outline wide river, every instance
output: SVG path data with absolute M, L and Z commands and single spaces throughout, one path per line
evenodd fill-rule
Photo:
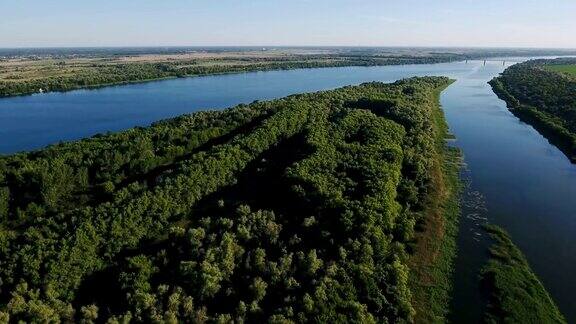
M 375 67 L 352 67 L 260 72 L 179 79 L 77 91 L 0 99 L 0 154 L 36 149 L 52 143 L 77 139 L 100 133 L 147 125 L 154 121 L 207 108 L 223 108 L 237 104 L 280 97 L 296 93 L 322 90 L 370 81 L 390 82 L 411 76 L 444 75 L 458 80 L 443 93 L 441 100 L 450 128 L 457 138 L 454 144 L 463 150 L 467 167 L 463 173 L 469 185 L 465 192 L 459 239 L 459 255 L 456 261 L 455 290 L 453 320 L 457 322 L 476 322 L 479 317 L 478 271 L 486 255 L 486 239 L 477 225 L 487 220 L 503 226 L 523 252 L 570 322 L 576 322 L 576 191 L 576 166 L 530 126 L 521 122 L 508 111 L 504 103 L 495 96 L 487 82 L 510 64 L 524 60 L 520 58 L 505 58 L 506 62 L 494 60 L 486 62 L 476 61 L 440 64 Z

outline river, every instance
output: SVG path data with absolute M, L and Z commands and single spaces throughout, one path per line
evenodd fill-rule
M 506 58 L 506 64 L 502 60 L 447 63 L 440 64 L 374 67 L 352 67 L 259 72 L 178 79 L 76 91 L 0 99 L 0 154 L 37 149 L 55 142 L 73 140 L 101 133 L 148 125 L 154 121 L 208 108 L 217 109 L 241 103 L 277 98 L 296 93 L 323 90 L 370 81 L 390 82 L 411 76 L 444 75 L 458 80 L 442 94 L 441 101 L 451 130 L 458 138 L 453 144 L 464 151 L 466 165 L 463 175 L 469 185 L 465 191 L 463 211 L 458 241 L 459 251 L 455 269 L 453 313 L 452 318 L 455 322 L 475 322 L 480 317 L 477 271 L 486 257 L 486 241 L 478 225 L 486 220 L 502 226 L 509 232 L 570 322 L 576 322 L 576 300 L 572 297 L 576 288 L 576 216 L 576 168 L 566 157 L 530 126 L 520 121 L 507 110 L 505 104 L 494 95 L 487 82 L 510 64 L 524 60 L 520 58 Z

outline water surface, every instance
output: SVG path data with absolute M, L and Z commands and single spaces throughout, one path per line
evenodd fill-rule
M 107 131 L 114 131 L 136 126 L 144 126 L 158 120 L 209 108 L 223 108 L 241 103 L 249 103 L 255 100 L 271 99 L 297 93 L 337 88 L 341 86 L 377 80 L 389 82 L 410 76 L 421 75 L 457 74 L 465 72 L 469 68 L 463 64 L 440 64 L 436 65 L 410 65 L 399 67 L 353 67 L 260 72 L 177 79 L 109 87 L 93 90 L 80 90 L 61 93 L 38 94 L 30 96 L 0 99 L 0 153 L 10 153 L 18 151 L 36 149 L 55 142 L 78 139 Z
M 480 316 L 477 274 L 485 256 L 485 241 L 477 226 L 486 219 L 502 226 L 509 231 L 514 241 L 521 249 L 570 322 L 576 322 L 576 299 L 572 297 L 576 287 L 576 204 L 576 167 L 557 149 L 528 125 L 521 122 L 506 109 L 505 104 L 493 94 L 487 82 L 505 68 L 502 61 L 445 63 L 444 64 L 377 67 L 355 67 L 274 71 L 179 79 L 86 90 L 0 99 L 0 154 L 36 149 L 52 143 L 77 139 L 103 132 L 120 130 L 135 126 L 144 126 L 161 119 L 208 108 L 222 108 L 241 103 L 276 98 L 296 93 L 323 90 L 370 81 L 391 82 L 405 77 L 441 74 L 458 80 L 443 93 L 441 100 L 451 129 L 457 138 L 456 145 L 464 151 L 467 167 L 464 174 L 470 185 L 464 195 L 465 200 L 458 242 L 460 251 L 456 264 L 454 311 L 453 319 L 458 322 L 476 322 Z M 506 65 L 523 60 L 506 58 Z

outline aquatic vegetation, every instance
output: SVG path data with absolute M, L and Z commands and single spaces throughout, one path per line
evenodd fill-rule
M 495 242 L 490 249 L 490 259 L 482 271 L 482 286 L 488 298 L 488 305 L 486 305 L 485 318 L 485 323 L 567 323 L 550 296 L 540 281 L 531 269 L 527 261 L 519 249 L 515 246 L 506 232 L 497 226 L 488 225 L 484 227 Z

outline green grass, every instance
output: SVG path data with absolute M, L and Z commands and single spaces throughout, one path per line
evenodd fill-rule
M 515 246 L 506 232 L 497 226 L 488 225 L 484 227 L 496 243 L 490 248 L 490 258 L 481 275 L 483 287 L 487 293 L 489 302 L 486 308 L 485 317 L 485 323 L 567 323 L 545 288 L 530 267 L 527 261 L 519 249 Z
M 576 64 L 567 64 L 565 65 L 550 65 L 546 67 L 547 69 L 552 71 L 559 72 L 566 74 L 568 74 L 572 76 L 576 76 Z
M 448 127 L 439 104 L 433 115 L 436 138 L 437 156 L 435 170 L 430 171 L 435 174 L 432 187 L 433 191 L 429 197 L 430 202 L 425 214 L 426 223 L 425 230 L 417 235 L 417 243 L 409 264 L 411 270 L 410 287 L 413 297 L 413 306 L 416 312 L 415 323 L 446 323 L 449 310 L 453 265 L 453 261 L 457 253 L 456 238 L 458 230 L 458 222 L 460 214 L 460 201 L 461 183 L 459 175 L 461 164 L 461 152 L 446 145 L 445 140 L 454 136 L 448 133 Z M 436 95 L 438 103 L 442 88 Z

